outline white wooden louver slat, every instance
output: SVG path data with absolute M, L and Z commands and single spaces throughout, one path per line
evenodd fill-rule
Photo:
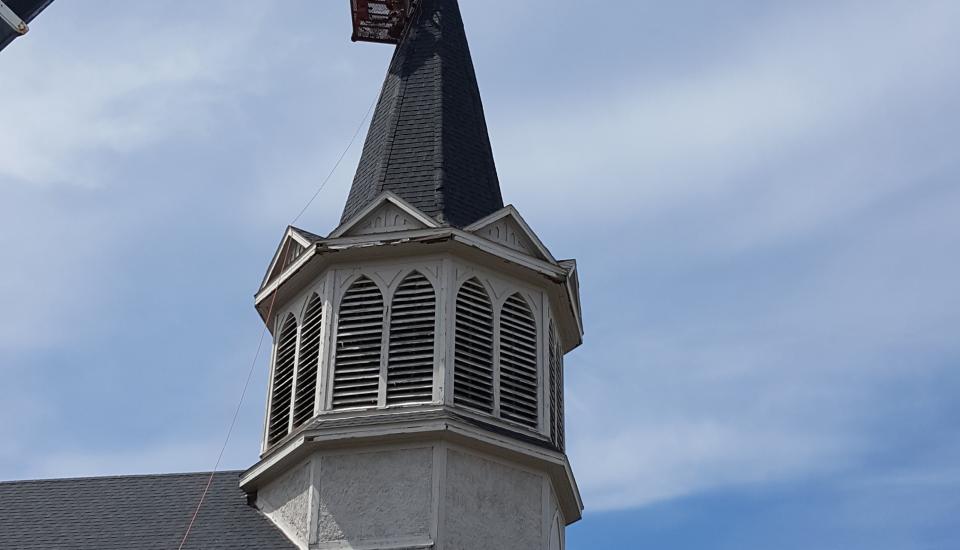
M 292 386 L 295 367 L 295 357 L 297 334 L 297 321 L 291 313 L 285 319 L 281 327 L 277 341 L 277 346 L 268 429 L 268 445 L 272 445 L 280 441 L 288 433 L 291 410 Z
M 491 301 L 482 284 L 476 279 L 471 279 L 462 285 L 456 300 L 454 367 L 454 403 L 492 414 L 494 401 L 493 374 L 493 310 Z
M 553 420 L 551 430 L 552 441 L 562 452 L 565 448 L 565 441 L 563 391 L 563 355 L 555 328 L 551 320 L 549 331 L 549 343 L 551 382 L 550 390 L 551 400 L 551 415 Z
M 338 319 L 337 340 L 333 387 L 333 408 L 376 406 L 378 402 L 384 307 L 382 294 L 374 282 L 366 277 L 360 277 L 348 290 L 341 301 Z
M 519 294 L 515 294 L 507 299 L 501 312 L 500 338 L 500 417 L 534 428 L 538 427 L 538 390 L 536 321 L 528 304 Z
M 436 297 L 433 285 L 420 272 L 412 272 L 398 287 L 393 299 L 390 314 L 390 339 L 388 360 L 386 401 L 388 405 L 406 403 L 429 402 L 433 397 L 433 385 Z
M 318 373 L 320 357 L 320 344 L 322 333 L 323 309 L 323 301 L 317 294 L 313 294 L 310 298 L 304 313 L 303 324 L 301 330 L 301 338 L 294 410 L 294 427 L 298 427 L 314 416 Z

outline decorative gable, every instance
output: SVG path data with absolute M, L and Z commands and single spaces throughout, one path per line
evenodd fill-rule
M 290 226 L 285 233 L 283 238 L 272 260 L 269 268 L 262 283 L 261 288 L 266 286 L 280 275 L 286 268 L 295 263 L 303 256 L 316 240 L 320 240 L 320 237 Z
M 466 228 L 465 230 L 480 237 L 511 249 L 548 262 L 557 263 L 551 254 L 522 218 L 513 206 L 508 206 L 503 209 L 485 218 Z
M 359 236 L 409 230 L 439 227 L 437 223 L 408 203 L 392 193 L 386 192 L 356 216 L 345 223 L 329 237 L 334 238 Z
M 537 251 L 525 234 L 523 230 L 515 221 L 508 217 L 504 217 L 474 232 L 475 234 L 484 238 L 518 251 L 534 256 L 538 255 Z
M 391 202 L 385 202 L 364 218 L 348 232 L 347 236 L 355 236 L 413 229 L 421 229 L 427 226 Z

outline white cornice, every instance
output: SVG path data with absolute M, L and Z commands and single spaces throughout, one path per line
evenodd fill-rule
M 310 260 L 316 256 L 322 257 L 327 253 L 369 248 L 374 246 L 389 245 L 400 245 L 408 243 L 430 244 L 446 241 L 469 247 L 533 271 L 558 282 L 566 282 L 567 271 L 561 266 L 535 258 L 512 249 L 459 229 L 439 227 L 439 228 L 402 231 L 381 234 L 327 239 L 316 243 L 293 264 L 285 269 L 283 273 L 258 292 L 254 302 L 259 305 L 288 280 Z

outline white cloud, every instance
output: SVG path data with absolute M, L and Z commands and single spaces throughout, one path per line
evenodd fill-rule
M 97 452 L 93 451 L 69 451 L 55 452 L 41 457 L 30 467 L 30 476 L 37 479 L 105 476 L 208 471 L 212 469 L 219 451 L 219 446 L 212 441 L 190 441 L 164 442 L 136 448 Z
M 645 423 L 625 428 L 613 437 L 587 437 L 579 440 L 573 452 L 581 485 L 587 489 L 585 496 L 591 510 L 598 511 L 633 507 L 736 485 L 787 481 L 837 469 L 849 451 L 848 442 L 834 441 L 821 435 L 769 428 L 753 428 L 740 424 L 723 425 L 713 421 L 704 420 L 699 422 Z
M 0 254 L 17 268 L 0 271 L 0 287 L 7 297 L 8 316 L 0 324 L 0 350 L 51 347 L 90 336 L 90 315 L 103 314 L 117 297 L 123 254 L 131 244 L 130 227 L 140 227 L 158 206 L 134 196 L 117 201 L 117 189 L 142 186 L 141 181 L 123 181 L 117 177 L 118 168 L 137 154 L 165 140 L 216 140 L 210 133 L 217 117 L 229 112 L 229 104 L 264 87 L 257 79 L 265 63 L 256 53 L 258 39 L 266 29 L 265 6 L 259 3 L 238 4 L 221 11 L 211 2 L 187 20 L 158 14 L 159 6 L 120 3 L 108 19 L 77 4 L 54 5 L 39 18 L 32 33 L 7 48 L 0 57 L 0 73 L 16 76 L 0 78 L 0 96 L 6 131 L 0 133 L 0 189 L 7 189 L 0 210 L 4 230 L 0 233 Z M 171 166 L 168 177 L 182 179 L 179 169 Z M 171 213 L 163 212 L 159 221 L 168 222 Z
M 210 109 L 226 96 L 225 76 L 242 69 L 248 72 L 249 80 L 230 79 L 230 91 L 235 93 L 257 87 L 257 57 L 253 52 L 267 7 L 256 4 L 242 4 L 220 12 L 223 24 L 211 26 L 200 20 L 179 20 L 142 10 L 143 6 L 129 4 L 114 10 L 109 21 L 81 13 L 82 6 L 54 6 L 45 13 L 35 32 L 5 51 L 0 67 L 7 76 L 0 81 L 0 104 L 4 105 L 5 132 L 0 135 L 0 186 L 17 184 L 101 186 L 107 182 L 111 162 L 117 162 L 121 154 L 140 149 L 176 134 L 189 140 L 204 132 Z M 202 12 L 199 16 L 213 17 L 216 12 Z
M 960 8 L 953 2 L 922 4 L 851 4 L 789 17 L 759 29 L 715 66 L 680 81 L 630 85 L 615 92 L 598 92 L 583 111 L 557 116 L 553 102 L 527 116 L 502 156 L 521 209 L 556 227 L 555 211 L 568 211 L 571 203 L 585 209 L 583 244 L 611 238 L 608 251 L 594 251 L 582 266 L 588 313 L 586 347 L 571 358 L 570 409 L 573 459 L 587 502 L 593 509 L 625 508 L 731 486 L 848 472 L 876 452 L 898 445 L 875 427 L 897 407 L 911 409 L 895 390 L 921 372 L 942 369 L 923 357 L 956 351 L 959 265 L 954 254 L 959 198 L 944 182 L 956 178 L 954 143 L 940 138 L 931 110 L 955 107 L 957 57 L 943 54 L 960 48 Z M 623 291 L 636 298 L 624 304 Z
M 704 290 L 688 295 L 679 285 L 672 290 L 677 305 L 653 304 L 655 290 L 644 288 L 645 277 L 638 278 L 637 303 L 617 313 L 606 310 L 607 320 L 588 319 L 587 345 L 569 363 L 568 416 L 572 429 L 570 449 L 585 497 L 594 509 L 626 508 L 727 487 L 773 481 L 782 482 L 829 474 L 851 475 L 876 453 L 889 453 L 907 443 L 896 440 L 897 425 L 916 415 L 939 417 L 935 394 L 919 393 L 925 377 L 948 379 L 952 363 L 937 360 L 957 353 L 955 328 L 960 322 L 960 296 L 954 291 L 960 268 L 954 254 L 959 195 L 955 191 L 938 194 L 876 220 L 836 232 L 836 240 L 826 251 L 793 259 L 814 264 L 795 274 L 743 260 L 731 279 L 717 286 L 726 297 Z M 695 280 L 732 276 L 694 266 Z M 931 438 L 941 428 L 927 423 L 923 429 Z M 785 282 L 770 279 L 785 274 Z M 955 449 L 943 452 L 955 458 Z
M 822 5 L 800 12 L 782 13 L 721 53 L 706 67 L 695 66 L 682 77 L 647 81 L 642 73 L 615 84 L 603 82 L 587 96 L 561 94 L 513 115 L 515 126 L 498 130 L 499 161 L 510 195 L 525 212 L 553 211 L 574 202 L 592 218 L 603 215 L 644 220 L 695 207 L 715 211 L 717 203 L 729 207 L 724 219 L 711 219 L 711 239 L 703 248 L 751 246 L 809 231 L 867 206 L 871 201 L 909 185 L 924 173 L 921 162 L 905 163 L 905 143 L 868 134 L 900 131 L 892 118 L 920 109 L 930 101 L 943 100 L 945 86 L 957 89 L 958 58 L 942 53 L 960 48 L 960 7 L 951 2 L 927 2 L 922 5 L 899 3 L 846 3 Z M 909 151 L 936 165 L 951 157 L 946 148 L 920 149 Z
M 920 207 L 873 213 L 913 187 L 935 195 L 927 183 L 952 169 L 952 143 L 879 139 L 885 133 L 925 131 L 902 123 L 926 103 L 952 105 L 943 90 L 956 90 L 957 57 L 942 54 L 960 49 L 957 3 L 833 5 L 769 22 L 716 56 L 713 64 L 670 81 L 599 82 L 593 97 L 561 97 L 516 115 L 517 127 L 493 129 L 504 188 L 544 236 L 573 224 L 555 215 L 577 207 L 579 241 L 564 246 L 583 258 L 588 345 L 570 359 L 569 409 L 573 463 L 590 510 L 631 507 L 730 486 L 795 479 L 846 469 L 883 443 L 864 426 L 889 402 L 882 387 L 914 367 L 884 356 L 892 350 L 949 348 L 958 307 L 953 281 L 960 277 L 949 237 L 956 234 L 956 196 L 941 192 Z M 122 271 L 124 228 L 142 214 L 128 204 L 123 212 L 58 203 L 52 193 L 98 191 L 124 183 L 111 176 L 113 162 L 171 138 L 219 142 L 217 118 L 250 105 L 223 106 L 239 90 L 251 93 L 294 84 L 257 82 L 258 71 L 281 58 L 288 73 L 351 72 L 340 58 L 322 64 L 315 52 L 276 55 L 274 48 L 310 48 L 300 40 L 264 42 L 262 7 L 229 4 L 192 23 L 174 20 L 159 31 L 145 29 L 164 18 L 124 17 L 93 34 L 72 27 L 66 12 L 44 14 L 45 25 L 70 40 L 42 44 L 40 30 L 0 55 L 0 70 L 21 76 L 0 81 L 0 103 L 13 108 L 13 132 L 0 136 L 0 187 L 15 189 L 21 206 L 0 206 L 0 252 L 17 266 L 0 274 L 8 314 L 0 326 L 0 351 L 54 346 L 49 337 L 90 330 L 96 307 L 116 298 L 109 285 Z M 345 109 L 331 89 L 321 90 L 309 107 L 264 110 L 316 121 L 310 135 L 287 140 L 266 138 L 251 167 L 258 180 L 226 208 L 241 221 L 230 228 L 240 231 L 296 212 L 299 200 L 309 197 L 348 137 L 374 89 L 364 89 L 360 110 Z M 209 469 L 221 441 L 205 437 L 156 443 L 137 433 L 117 452 L 58 450 L 27 460 L 32 477 Z M 42 419 L 0 427 L 0 440 L 13 441 L 3 461 L 27 451 L 28 431 Z M 0 408 L 1 416 L 42 409 L 35 387 Z M 803 239 L 820 253 L 803 255 L 794 275 L 776 270 L 776 261 L 797 260 L 785 247 Z M 151 231 L 181 214 L 171 202 L 150 215 Z M 326 194 L 310 217 L 335 217 L 341 203 Z M 238 447 L 251 457 L 258 435 L 255 427 Z M 20 367 L 1 372 L 7 387 L 25 377 Z M 247 405 L 258 419 L 263 396 L 253 389 Z M 341 191 L 356 160 L 348 159 L 336 181 Z M 656 278 L 672 279 L 657 289 L 644 286 Z M 597 238 L 610 238 L 610 253 L 597 246 Z M 223 277 L 248 276 L 223 268 Z

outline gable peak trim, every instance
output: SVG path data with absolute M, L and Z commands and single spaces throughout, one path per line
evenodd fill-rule
M 293 226 L 287 226 L 260 286 L 261 290 L 267 286 L 271 281 L 279 277 L 286 268 L 286 266 L 279 266 L 285 249 L 291 241 L 303 248 L 305 252 L 311 248 L 319 239 L 317 236 Z
M 330 234 L 328 238 L 333 239 L 344 236 L 360 224 L 370 215 L 383 205 L 388 203 L 392 204 L 428 228 L 439 228 L 440 224 L 433 218 L 424 213 L 394 193 L 386 190 L 349 220 L 342 224 Z
M 472 224 L 464 229 L 464 231 L 475 234 L 503 219 L 509 218 L 518 225 L 524 234 L 529 240 L 539 254 L 542 259 L 556 265 L 557 261 L 549 250 L 523 218 L 517 209 L 512 205 L 507 205 L 506 207 Z

